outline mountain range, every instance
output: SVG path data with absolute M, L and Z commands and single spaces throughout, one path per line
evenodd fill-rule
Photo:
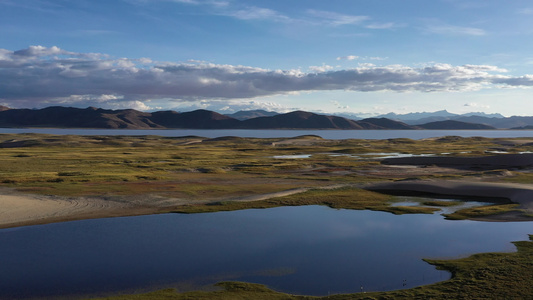
M 41 109 L 11 109 L 7 107 L 0 107 L 0 127 L 37 127 L 68 128 L 153 129 L 178 128 L 185 129 L 350 129 L 354 130 L 371 129 L 483 129 L 508 128 L 501 124 L 508 124 L 519 125 L 514 127 L 524 127 L 533 125 L 533 117 L 515 117 L 507 118 L 490 115 L 461 115 L 455 116 L 449 113 L 439 112 L 441 119 L 434 120 L 437 116 L 429 113 L 420 116 L 422 120 L 433 120 L 429 122 L 416 122 L 410 124 L 401 120 L 405 115 L 389 115 L 389 117 L 379 117 L 356 120 L 334 115 L 326 115 L 303 111 L 295 111 L 282 114 L 264 111 L 251 111 L 241 112 L 231 115 L 224 115 L 210 110 L 197 110 L 189 112 L 164 111 L 150 112 L 143 112 L 131 109 L 113 110 L 90 107 L 85 109 L 69 107 L 54 106 Z M 496 127 L 490 124 L 499 124 Z
M 532 129 L 533 125 L 533 117 L 527 116 L 518 116 L 506 117 L 497 113 L 489 114 L 481 112 L 473 112 L 462 114 L 455 114 L 444 110 L 432 112 L 421 112 L 402 114 L 390 113 L 377 116 L 376 118 L 384 118 L 395 121 L 398 121 L 408 125 L 421 127 L 427 129 L 434 129 L 432 127 L 443 129 L 451 129 L 455 128 L 466 129 L 476 129 L 476 126 L 472 126 L 462 123 L 469 123 L 485 125 L 489 127 L 482 126 L 477 129 L 489 129 L 493 127 L 497 129 Z M 234 114 L 230 114 L 229 116 L 238 118 L 242 120 L 253 117 L 266 116 L 266 112 L 269 116 L 277 114 L 276 112 L 268 112 L 261 110 L 253 110 L 251 111 L 240 111 Z M 352 113 L 335 113 L 334 115 L 353 120 L 363 120 L 359 117 Z M 458 121 L 456 122 L 443 122 L 445 121 Z
M 527 126 L 533 126 L 533 117 L 527 116 L 519 116 L 505 117 L 500 114 L 488 114 L 480 112 L 475 112 L 463 114 L 455 114 L 448 112 L 445 110 L 440 110 L 442 111 L 417 113 L 399 114 L 391 113 L 379 116 L 402 122 L 411 125 L 423 124 L 431 122 L 444 121 L 451 120 L 469 123 L 474 123 L 486 125 L 494 127 L 498 129 L 526 129 Z

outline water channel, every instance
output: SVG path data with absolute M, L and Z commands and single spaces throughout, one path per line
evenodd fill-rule
M 304 206 L 199 214 L 168 214 L 87 220 L 0 230 L 0 298 L 49 297 L 54 299 L 73 298 L 77 295 L 107 295 L 119 292 L 134 292 L 170 287 L 183 291 L 198 289 L 220 281 L 232 280 L 262 283 L 275 290 L 296 294 L 321 295 L 367 291 L 382 291 L 413 287 L 449 279 L 450 275 L 424 262 L 421 258 L 456 258 L 475 253 L 498 251 L 515 251 L 511 241 L 526 240 L 532 232 L 530 222 L 502 223 L 446 220 L 438 213 L 430 215 L 396 215 L 374 211 L 337 210 L 319 206 Z

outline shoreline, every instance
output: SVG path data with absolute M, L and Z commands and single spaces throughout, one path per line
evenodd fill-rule
M 134 208 L 133 206 L 128 204 L 106 199 L 103 197 L 65 197 L 45 195 L 38 195 L 20 192 L 6 188 L 0 188 L 0 229 L 60 222 L 107 217 L 117 217 L 127 215 L 143 214 L 141 207 Z
M 166 213 L 185 205 L 215 203 L 221 201 L 248 202 L 259 201 L 301 193 L 314 189 L 333 189 L 353 185 L 338 184 L 330 186 L 314 187 L 305 187 L 264 194 L 260 194 L 220 199 L 189 200 L 185 199 L 167 198 L 151 195 L 124 196 L 106 197 L 67 197 L 44 195 L 39 195 L 20 192 L 7 188 L 0 188 L 0 229 L 72 221 L 101 218 L 135 216 Z M 124 200 L 125 196 L 130 200 Z
M 150 195 L 129 196 L 129 201 L 122 199 L 124 197 L 67 197 L 29 194 L 6 188 L 0 188 L 0 229 L 89 219 L 113 217 L 122 217 L 165 213 L 184 205 L 191 204 L 190 200 L 166 198 Z M 451 181 L 443 180 L 439 181 L 407 180 L 406 181 L 384 182 L 366 185 L 364 189 L 377 192 L 393 194 L 402 193 L 418 193 L 436 196 L 445 196 L 469 198 L 504 199 L 519 204 L 519 208 L 527 214 L 533 214 L 533 185 L 502 183 Z M 271 193 L 245 196 L 228 199 L 219 199 L 195 200 L 191 203 L 197 204 L 213 203 L 219 201 L 252 202 L 306 192 L 311 189 L 306 187 Z M 531 217 L 527 218 L 522 213 L 512 212 L 501 215 L 497 215 L 473 219 L 481 221 L 532 221 Z M 348 186 L 357 186 L 353 184 L 329 185 L 318 189 L 331 189 Z
M 370 185 L 366 189 L 373 191 L 391 194 L 406 193 L 416 193 L 437 196 L 444 196 L 464 198 L 491 199 L 505 199 L 508 201 L 519 205 L 518 209 L 524 212 L 510 212 L 503 214 L 476 218 L 472 218 L 473 220 L 488 221 L 532 221 L 533 219 L 524 215 L 533 215 L 533 185 L 509 183 L 487 182 L 460 181 L 446 180 L 432 181 L 430 180 L 405 180 L 403 181 L 389 182 Z M 500 201 L 491 201 L 494 202 L 502 202 Z

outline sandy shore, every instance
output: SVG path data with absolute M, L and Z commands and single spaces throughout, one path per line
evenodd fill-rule
M 47 196 L 21 193 L 10 189 L 0 188 L 0 228 L 5 228 L 77 220 L 110 217 L 130 216 L 160 213 L 169 211 L 178 206 L 194 203 L 198 204 L 222 201 L 258 201 L 300 193 L 308 191 L 311 187 L 305 187 L 271 193 L 213 200 L 213 199 L 196 200 L 192 201 L 187 199 L 167 198 L 151 195 L 144 195 L 102 198 L 96 197 L 71 197 Z M 347 184 L 319 187 L 323 189 L 332 189 L 347 186 Z
M 120 198 L 108 199 L 93 197 L 82 197 L 68 198 L 56 196 L 46 196 L 20 193 L 9 189 L 0 189 L 0 228 L 5 228 L 84 219 L 152 214 L 167 211 L 172 207 L 191 203 L 183 199 L 171 199 L 146 195 L 135 197 L 128 197 L 128 201 L 120 200 Z M 383 192 L 417 192 L 438 195 L 469 197 L 480 197 L 508 199 L 516 203 L 529 214 L 533 214 L 533 185 L 477 182 L 451 181 L 398 181 L 371 185 L 366 189 Z M 223 201 L 258 201 L 307 191 L 310 188 L 298 188 L 279 192 L 226 199 Z M 512 216 L 504 216 L 502 220 L 516 220 L 517 215 Z M 336 188 L 347 185 L 334 185 L 321 188 L 329 189 Z M 194 203 L 213 202 L 213 200 L 203 200 Z
M 152 214 L 168 211 L 174 207 L 192 203 L 184 199 L 175 199 L 146 195 L 130 196 L 126 199 L 122 198 L 74 197 L 70 198 L 55 196 L 46 196 L 21 193 L 13 190 L 0 188 L 0 228 L 5 228 L 84 219 Z M 497 198 L 506 199 L 519 204 L 521 209 L 525 210 L 527 214 L 533 214 L 533 185 L 502 183 L 474 182 L 457 181 L 400 181 L 375 184 L 366 187 L 366 189 L 382 192 L 414 192 L 448 196 Z M 279 192 L 224 199 L 224 201 L 256 201 L 305 192 L 311 188 L 299 188 Z M 496 220 L 505 221 L 518 220 L 520 216 L 514 215 L 499 216 Z M 349 184 L 320 187 L 324 189 L 331 189 L 351 185 Z M 212 202 L 215 200 L 201 200 L 193 202 L 198 203 Z
M 15 227 L 19 226 L 40 224 L 72 220 L 120 215 L 122 214 L 133 213 L 133 206 L 126 203 L 111 201 L 105 199 L 78 197 L 80 198 L 67 198 L 55 196 L 46 196 L 20 193 L 9 189 L 0 189 L 0 228 Z

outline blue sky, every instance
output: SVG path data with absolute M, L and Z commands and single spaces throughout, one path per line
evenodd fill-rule
M 327 113 L 343 112 L 366 116 L 391 112 L 402 113 L 445 110 L 457 113 L 477 111 L 509 115 L 533 115 L 533 3 L 529 1 L 463 0 L 273 0 L 269 1 L 215 0 L 0 0 L 0 104 L 15 108 L 37 108 L 55 105 L 80 107 L 133 108 L 146 111 L 168 109 L 183 111 L 201 108 L 227 113 L 245 109 L 263 109 L 284 112 L 298 109 Z

